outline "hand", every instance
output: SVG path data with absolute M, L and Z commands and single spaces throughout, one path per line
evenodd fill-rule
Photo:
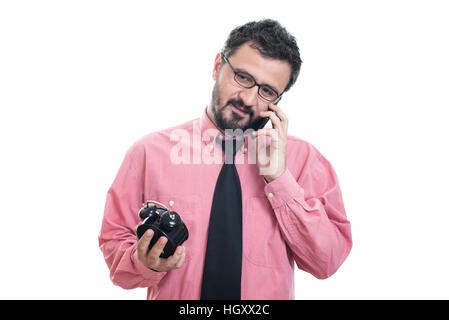
M 155 232 L 151 229 L 148 229 L 139 240 L 137 246 L 137 257 L 145 266 L 154 270 L 163 272 L 168 271 L 174 269 L 179 269 L 183 265 L 185 258 L 186 254 L 186 250 L 184 246 L 178 246 L 174 254 L 167 258 L 160 258 L 161 253 L 167 242 L 167 238 L 162 236 L 158 240 L 151 249 L 152 250 L 148 251 L 148 247 L 153 236 Z
M 269 107 L 270 110 L 261 112 L 261 117 L 269 117 L 273 125 L 273 128 L 264 128 L 253 132 L 253 136 L 257 138 L 257 165 L 267 181 L 270 182 L 282 175 L 286 168 L 286 153 L 287 141 L 288 119 L 280 108 L 270 102 Z M 265 142 L 266 136 L 270 136 L 271 143 L 268 147 Z

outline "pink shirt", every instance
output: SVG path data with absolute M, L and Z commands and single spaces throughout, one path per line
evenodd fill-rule
M 224 154 L 220 163 L 205 164 L 200 155 L 214 149 L 214 135 L 204 141 L 206 130 L 217 130 L 205 112 L 201 117 L 178 126 L 149 134 L 140 139 L 131 146 L 107 194 L 104 216 L 98 243 L 109 268 L 112 282 L 124 288 L 148 287 L 147 299 L 199 299 L 207 240 L 208 227 L 215 184 L 224 160 Z M 339 268 L 351 250 L 352 244 L 350 223 L 347 219 L 336 174 L 330 164 L 310 143 L 292 136 L 288 136 L 287 149 L 287 169 L 280 177 L 268 184 L 260 174 L 257 165 L 246 160 L 248 139 L 238 152 L 235 161 L 242 188 L 242 266 L 241 299 L 294 299 L 294 265 L 320 279 L 329 277 Z M 156 272 L 144 266 L 137 258 L 134 228 L 140 221 L 137 214 L 145 200 L 154 200 L 164 203 L 179 214 L 189 230 L 189 239 L 182 244 L 186 247 L 186 258 L 183 267 L 167 272 Z M 183 163 L 172 162 L 174 150 L 188 152 L 189 158 Z M 174 133 L 189 133 L 183 139 L 173 140 Z

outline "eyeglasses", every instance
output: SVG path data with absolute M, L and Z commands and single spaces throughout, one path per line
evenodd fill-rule
M 283 93 L 279 94 L 274 89 L 267 85 L 258 84 L 252 76 L 246 72 L 236 71 L 234 69 L 225 55 L 222 52 L 222 56 L 225 62 L 227 63 L 234 74 L 234 80 L 241 86 L 245 88 L 253 88 L 254 86 L 258 86 L 258 95 L 263 99 L 269 102 L 274 102 L 275 100 L 277 104 L 281 98 Z

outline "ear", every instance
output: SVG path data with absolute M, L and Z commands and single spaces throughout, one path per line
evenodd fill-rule
M 218 76 L 218 74 L 221 64 L 222 58 L 222 54 L 220 53 L 218 53 L 215 58 L 214 63 L 213 73 L 212 75 L 214 80 L 216 81 Z

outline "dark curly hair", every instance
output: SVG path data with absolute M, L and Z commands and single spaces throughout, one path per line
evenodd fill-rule
M 251 46 L 259 51 L 263 55 L 272 58 L 287 61 L 291 67 L 290 79 L 284 91 L 288 91 L 297 80 L 302 62 L 296 40 L 279 22 L 271 19 L 264 19 L 264 20 L 249 22 L 232 30 L 226 41 L 222 52 L 228 57 L 232 56 L 241 45 L 249 41 L 251 42 Z

